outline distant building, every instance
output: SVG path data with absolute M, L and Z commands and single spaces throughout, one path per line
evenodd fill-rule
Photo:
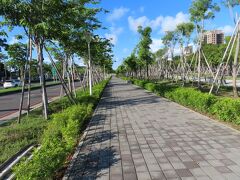
M 206 44 L 223 44 L 224 42 L 224 35 L 223 31 L 219 30 L 215 30 L 211 31 L 208 31 L 203 34 L 203 42 Z

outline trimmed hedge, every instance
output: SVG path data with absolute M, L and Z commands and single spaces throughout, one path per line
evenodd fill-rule
M 217 99 L 215 96 L 200 92 L 195 89 L 191 88 L 187 88 L 179 87 L 172 91 L 168 92 L 165 93 L 165 97 L 179 103 L 180 104 L 193 108 L 195 110 L 206 113 L 211 111 L 211 106 L 215 103 Z
M 231 122 L 239 125 L 240 123 L 240 100 L 238 99 L 225 98 L 221 98 L 213 105 L 212 110 L 212 114 L 216 116 L 218 118 L 224 121 Z
M 240 100 L 238 99 L 226 98 L 227 97 L 220 98 L 216 96 L 212 95 L 207 94 L 209 93 L 204 93 L 194 88 L 183 87 L 179 87 L 175 85 L 172 85 L 168 83 L 155 84 L 145 80 L 131 79 L 132 82 L 137 85 L 157 94 L 161 96 L 165 97 L 182 105 L 186 106 L 195 110 L 199 112 L 206 113 L 214 116 L 222 121 L 231 122 L 235 124 L 240 124 Z
M 108 83 L 105 81 L 93 87 L 93 96 L 89 96 L 87 92 L 82 91 L 78 93 L 77 105 L 73 105 L 59 113 L 54 114 L 51 116 L 51 120 L 48 124 L 47 128 L 44 133 L 42 137 L 41 144 L 41 148 L 38 150 L 36 149 L 33 154 L 33 158 L 28 161 L 23 161 L 18 165 L 14 169 L 17 179 L 51 179 L 54 175 L 58 169 L 62 167 L 67 157 L 73 150 L 77 142 L 79 135 L 82 131 L 85 123 L 91 117 L 94 107 L 97 103 L 105 86 Z

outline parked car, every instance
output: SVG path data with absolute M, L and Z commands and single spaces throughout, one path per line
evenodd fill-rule
M 3 85 L 4 88 L 8 88 L 21 86 L 21 81 L 17 79 L 12 79 L 14 80 L 6 80 Z

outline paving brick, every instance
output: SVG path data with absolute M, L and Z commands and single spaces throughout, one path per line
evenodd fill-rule
M 150 171 L 150 175 L 152 180 L 165 180 L 166 178 L 163 173 L 162 171 Z
M 178 178 L 179 177 L 176 172 L 175 170 L 163 170 L 163 172 L 165 176 L 167 179 Z
M 95 112 L 86 129 L 86 136 L 82 144 L 77 147 L 76 152 L 71 163 L 65 175 L 66 179 L 102 179 L 115 180 L 160 179 L 203 180 L 240 179 L 240 133 L 229 128 L 198 113 L 192 111 L 168 100 L 164 99 L 135 86 L 113 77 L 109 84 L 105 89 L 102 97 Z
M 178 175 L 178 176 L 183 177 L 192 177 L 193 176 L 191 172 L 187 169 L 176 169 L 176 171 Z

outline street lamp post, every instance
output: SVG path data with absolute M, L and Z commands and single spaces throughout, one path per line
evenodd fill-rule
M 89 91 L 91 97 L 92 95 L 92 74 L 91 59 L 90 45 L 92 38 L 92 37 L 91 33 L 87 31 L 85 34 L 86 39 L 88 46 L 88 63 L 89 79 Z

